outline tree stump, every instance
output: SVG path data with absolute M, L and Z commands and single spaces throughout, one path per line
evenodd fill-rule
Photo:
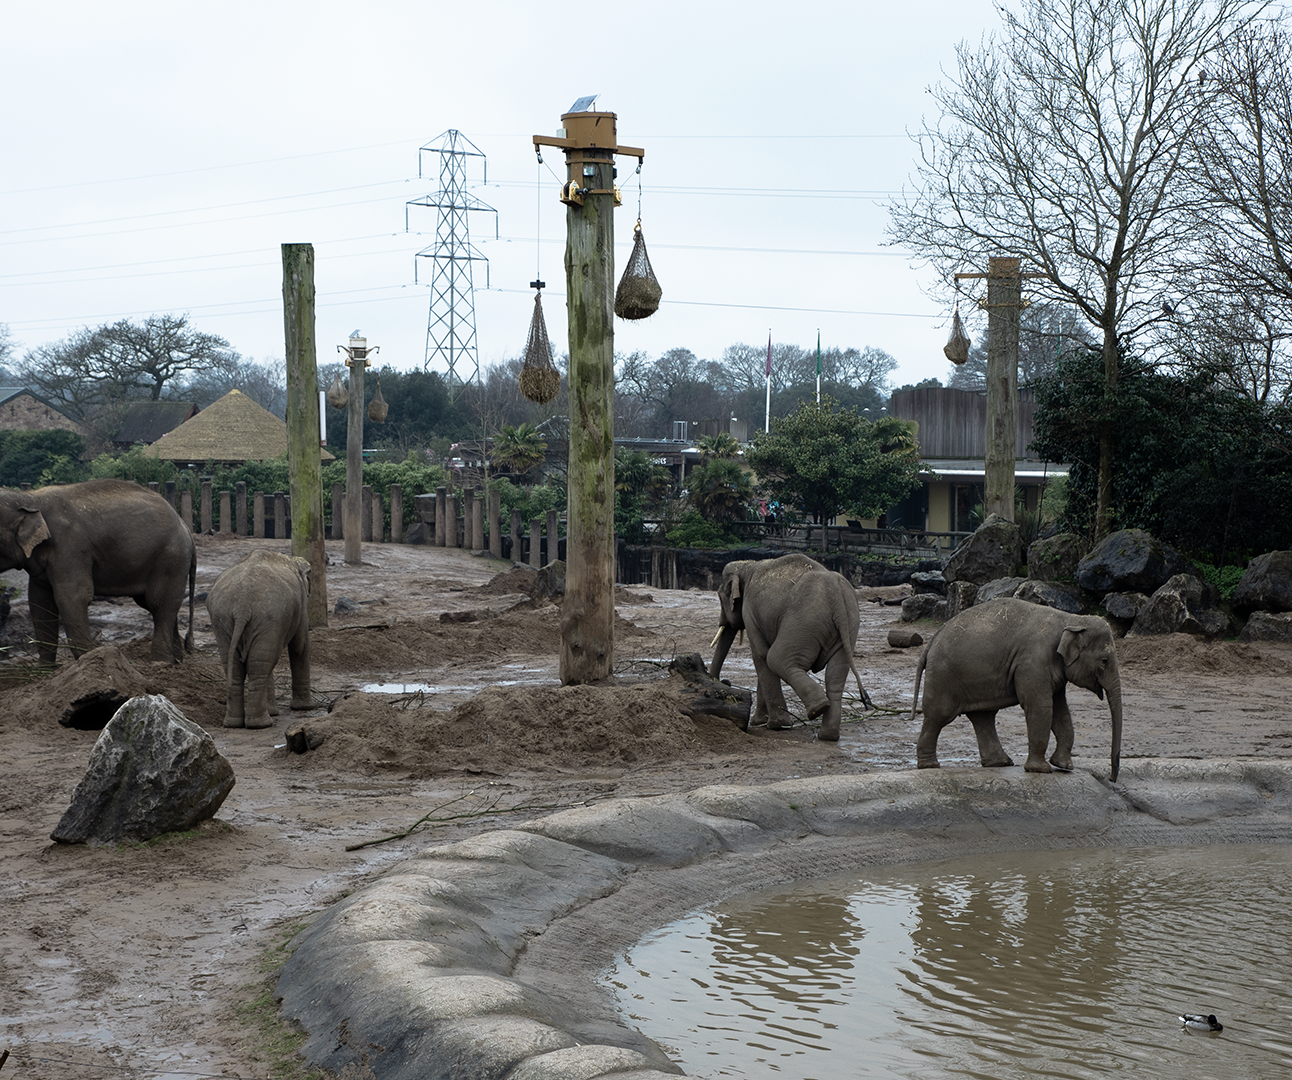
M 715 717 L 731 721 L 743 731 L 748 730 L 752 707 L 752 693 L 729 685 L 709 676 L 699 652 L 677 658 L 670 663 L 670 670 L 680 676 L 687 684 L 686 691 L 682 696 L 682 712 L 694 719 Z

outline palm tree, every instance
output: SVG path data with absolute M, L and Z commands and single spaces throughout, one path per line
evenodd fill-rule
M 707 435 L 700 438 L 697 443 L 697 447 L 700 451 L 702 464 L 712 459 L 727 459 L 736 457 L 740 450 L 739 442 L 729 433 L 724 432 L 716 435 Z
M 523 423 L 517 427 L 505 425 L 493 441 L 493 457 L 496 463 L 506 466 L 514 476 L 525 478 L 537 466 L 545 460 L 547 444 L 532 424 Z
M 689 504 L 710 520 L 725 522 L 744 517 L 752 500 L 753 488 L 751 477 L 737 461 L 720 459 L 693 469 L 687 478 Z

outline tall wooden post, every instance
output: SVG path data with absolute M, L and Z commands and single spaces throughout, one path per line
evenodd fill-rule
M 350 337 L 348 346 L 337 345 L 338 350 L 346 354 L 346 363 L 350 371 L 347 423 L 347 456 L 345 501 L 343 519 L 344 560 L 347 565 L 360 565 L 362 561 L 361 547 L 363 508 L 362 477 L 362 454 L 365 408 L 365 370 L 370 365 L 369 354 L 378 351 L 378 347 L 367 348 L 365 338 L 357 335 Z
M 564 134 L 556 139 L 534 136 L 534 145 L 559 145 L 566 155 L 567 179 L 560 196 L 567 206 L 567 243 L 565 259 L 569 340 L 569 426 L 566 589 L 561 620 L 560 677 L 563 685 L 588 683 L 609 677 L 613 666 L 614 583 L 613 307 L 615 287 L 613 259 L 614 155 L 620 153 L 643 157 L 641 149 L 617 146 L 615 113 L 572 110 L 562 116 Z
M 321 428 L 315 333 L 314 251 L 311 244 L 282 244 L 285 343 L 286 349 L 288 451 L 292 522 L 292 553 L 310 562 L 309 626 L 327 626 L 327 599 L 323 501 L 320 454 Z

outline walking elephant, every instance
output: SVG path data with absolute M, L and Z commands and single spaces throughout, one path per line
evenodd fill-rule
M 273 696 L 273 671 L 285 647 L 288 651 L 291 673 L 291 708 L 312 707 L 309 649 L 309 563 L 306 559 L 263 550 L 253 552 L 221 574 L 207 594 L 206 601 L 227 681 L 226 727 L 264 728 L 270 726 L 277 711 Z
M 1081 616 L 1007 597 L 968 608 L 946 623 L 931 639 L 917 666 L 912 715 L 913 721 L 922 676 L 927 672 L 924 700 L 924 718 L 917 742 L 917 767 L 938 768 L 937 741 L 941 729 L 962 713 L 973 723 L 983 767 L 1013 765 L 998 738 L 994 719 L 998 710 L 1021 703 L 1025 714 L 1028 741 L 1027 772 L 1071 771 L 1074 727 L 1066 700 L 1068 682 L 1107 698 L 1112 720 L 1111 779 L 1118 777 L 1122 726 L 1122 705 L 1119 669 L 1114 641 L 1108 623 L 1098 616 Z M 1045 758 L 1051 731 L 1057 746 L 1048 763 Z
M 791 554 L 772 560 L 745 560 L 726 563 L 718 592 L 721 605 L 720 627 L 709 675 L 716 680 L 738 631 L 747 631 L 757 678 L 756 722 L 765 717 L 771 730 L 789 727 L 792 722 L 785 703 L 781 682 L 788 682 L 807 709 L 809 719 L 823 717 L 819 738 L 826 741 L 838 741 L 842 714 L 842 695 L 848 672 L 853 671 L 864 705 L 871 705 L 852 660 L 860 622 L 855 591 L 847 579 L 803 555 Z M 807 674 L 825 669 L 825 691 Z
M 51 665 L 56 658 L 60 620 L 72 652 L 76 657 L 93 647 L 88 608 L 94 596 L 129 596 L 153 616 L 151 660 L 178 663 L 192 643 L 193 588 L 196 564 L 194 538 L 171 506 L 159 495 L 130 481 L 95 480 L 90 482 L 25 491 L 0 490 L 0 571 L 21 568 L 29 574 L 28 599 L 40 661 Z M 189 596 L 189 631 L 182 642 L 177 623 L 187 581 Z

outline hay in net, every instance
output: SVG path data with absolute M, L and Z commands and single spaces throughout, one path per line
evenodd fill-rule
M 957 308 L 954 313 L 952 331 L 947 343 L 944 347 L 944 354 L 948 360 L 957 365 L 967 362 L 971 340 L 965 330 Z
M 339 372 L 334 375 L 334 382 L 326 395 L 326 399 L 330 407 L 337 409 L 344 409 L 348 403 L 348 392 L 341 380 Z
M 555 398 L 560 390 L 561 378 L 552 361 L 552 349 L 547 333 L 542 309 L 541 293 L 536 293 L 534 313 L 531 320 L 523 365 L 518 380 L 520 389 L 525 398 L 544 405 Z
M 658 309 L 662 294 L 662 290 L 652 270 L 639 221 L 636 227 L 633 250 L 615 294 L 614 314 L 625 320 L 639 320 L 653 315 Z
M 376 390 L 373 397 L 368 406 L 368 415 L 370 420 L 377 423 L 384 423 L 388 413 L 388 406 L 383 397 L 381 391 L 380 381 L 378 377 Z

